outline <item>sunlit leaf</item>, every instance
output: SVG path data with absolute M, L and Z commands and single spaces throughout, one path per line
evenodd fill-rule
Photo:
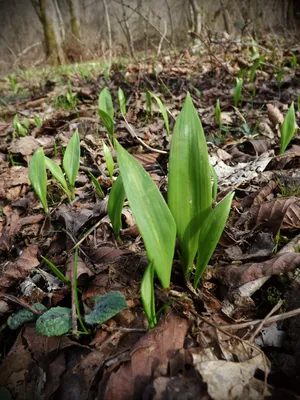
M 45 157 L 44 153 L 43 148 L 39 148 L 34 154 L 30 161 L 28 173 L 29 178 L 34 189 L 38 197 L 41 202 L 46 213 L 48 213 L 47 192 L 47 177 L 45 165 Z
M 69 198 L 69 189 L 63 173 L 59 165 L 48 157 L 45 157 L 45 165 L 47 169 L 49 169 L 52 174 L 55 178 L 60 184 L 62 188 Z
M 141 298 L 144 310 L 146 314 L 149 324 L 149 328 L 153 328 L 157 323 L 155 307 L 154 283 L 154 267 L 152 261 L 148 266 L 144 274 L 141 284 Z
M 80 164 L 80 140 L 78 130 L 76 129 L 67 146 L 63 159 L 63 166 L 64 170 L 66 173 L 71 188 L 74 188 Z
M 93 175 L 91 171 L 88 171 L 88 172 L 91 177 L 93 184 L 95 187 L 98 194 L 100 198 L 104 198 L 104 196 L 105 196 L 100 184 L 96 177 Z
M 123 91 L 120 87 L 118 90 L 118 95 L 119 105 L 122 116 L 125 116 L 126 114 L 126 99 Z
M 197 286 L 202 275 L 205 270 L 210 259 L 218 243 L 227 221 L 229 214 L 234 193 L 229 194 L 219 203 L 218 203 L 214 209 L 210 211 L 206 218 L 202 221 L 199 234 L 198 251 L 198 256 L 195 275 L 194 280 L 194 287 L 198 287 Z
M 198 247 L 198 235 L 200 225 L 205 214 L 210 210 L 212 203 L 211 169 L 208 154 L 206 142 L 201 122 L 195 109 L 189 93 L 188 93 L 182 110 L 176 121 L 171 142 L 169 165 L 169 174 L 168 201 L 170 209 L 176 222 L 178 236 L 181 249 L 181 259 L 188 278 Z
M 46 336 L 60 336 L 65 334 L 69 332 L 72 328 L 72 324 L 71 309 L 63 307 L 53 307 L 47 311 L 37 319 L 36 324 L 36 329 L 39 334 Z
M 103 110 L 99 110 L 98 112 L 100 117 L 110 136 L 111 141 L 112 140 L 114 133 L 114 123 L 110 116 L 104 111 Z
M 108 147 L 103 140 L 103 147 L 104 155 L 108 172 L 111 180 L 113 178 L 114 162 L 110 151 Z
M 112 188 L 109 197 L 107 210 L 112 224 L 115 235 L 119 237 L 121 226 L 122 226 L 121 221 L 121 217 L 124 201 L 126 196 L 121 176 L 120 174 L 117 179 L 112 186 Z
M 117 158 L 127 198 L 136 222 L 146 247 L 148 258 L 152 263 L 164 289 L 169 286 L 175 242 L 176 232 L 175 222 L 169 209 L 159 190 L 148 174 L 137 160 L 134 159 L 122 146 L 117 143 Z
M 151 95 L 156 101 L 159 107 L 163 117 L 165 124 L 166 130 L 168 137 L 170 134 L 169 122 L 168 115 L 166 109 L 163 104 L 159 97 L 152 93 L 151 94 Z
M 218 98 L 217 101 L 215 109 L 215 117 L 216 121 L 220 128 L 221 128 L 222 124 L 221 119 L 221 113 L 220 102 Z
M 98 109 L 103 111 L 109 116 L 112 121 L 114 117 L 114 109 L 111 95 L 108 89 L 106 88 L 105 88 L 100 92 L 98 102 Z
M 283 154 L 295 133 L 295 122 L 296 124 L 295 117 L 294 102 L 292 102 L 285 117 L 281 127 L 281 141 L 280 154 Z
M 92 325 L 97 325 L 101 324 L 110 319 L 123 310 L 128 307 L 125 299 L 122 293 L 116 291 L 112 291 L 100 297 L 98 295 L 96 298 L 96 303 L 93 311 L 85 316 L 85 320 L 87 324 Z

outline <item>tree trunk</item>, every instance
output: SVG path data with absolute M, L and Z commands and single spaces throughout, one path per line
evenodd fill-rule
M 76 0 L 67 0 L 68 5 L 69 9 L 70 17 L 71 31 L 74 37 L 79 40 L 81 39 L 80 24 L 80 22 L 78 16 L 78 11 L 77 13 L 78 8 L 76 2 Z
M 57 24 L 54 6 L 52 0 L 31 0 L 37 14 L 43 27 L 45 44 L 46 55 L 49 63 L 52 65 L 57 65 L 62 64 L 66 61 L 64 53 L 62 48 L 61 43 L 60 33 L 57 28 Z

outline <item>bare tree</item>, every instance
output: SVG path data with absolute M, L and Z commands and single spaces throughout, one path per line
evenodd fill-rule
M 43 27 L 45 44 L 46 54 L 49 63 L 53 65 L 61 64 L 65 62 L 65 56 L 62 47 L 61 39 L 61 35 L 57 25 L 57 18 L 56 14 L 55 7 L 53 0 L 31 0 L 32 4 Z
M 67 0 L 67 2 L 69 9 L 70 17 L 71 31 L 74 37 L 79 40 L 81 39 L 80 22 L 78 14 L 78 4 L 76 0 Z

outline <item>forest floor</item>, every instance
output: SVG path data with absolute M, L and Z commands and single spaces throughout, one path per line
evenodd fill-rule
M 134 63 L 114 62 L 109 73 L 105 73 L 101 64 L 93 63 L 51 69 L 22 71 L 0 80 L 0 395 L 1 399 L 93 399 L 114 400 L 137 399 L 300 399 L 300 137 L 295 134 L 284 153 L 280 155 L 280 134 L 283 121 L 290 105 L 294 102 L 296 122 L 300 119 L 300 50 L 286 44 L 229 42 L 221 41 L 210 44 L 204 55 L 194 55 L 188 50 L 177 56 L 162 56 L 158 59 Z M 170 141 L 160 109 L 154 100 L 151 107 L 146 95 L 147 89 L 159 97 L 168 111 L 171 134 L 188 91 L 198 112 L 206 136 L 210 159 L 218 177 L 218 201 L 231 191 L 235 191 L 229 219 L 218 245 L 196 291 L 186 284 L 177 255 L 174 261 L 170 289 L 161 289 L 158 281 L 155 287 L 156 307 L 160 310 L 158 326 L 149 330 L 140 299 L 141 278 L 148 264 L 145 248 L 128 203 L 123 204 L 121 238 L 116 240 L 107 211 L 108 196 L 119 171 L 114 150 L 113 179 L 109 176 L 103 150 L 103 141 L 109 144 L 107 132 L 98 114 L 98 95 L 104 87 L 109 88 L 115 105 L 114 134 L 117 139 L 148 172 L 162 193 L 166 194 Z M 52 176 L 48 175 L 48 199 L 50 218 L 45 212 L 29 181 L 28 168 L 31 157 L 38 148 L 43 147 L 45 155 L 60 164 L 67 144 L 76 129 L 80 135 L 81 158 L 75 189 L 75 199 L 70 203 Z M 78 302 L 82 316 L 94 308 L 94 297 L 119 292 L 126 298 L 126 308 L 93 328 L 85 323 L 75 333 L 74 309 L 75 283 L 79 289 Z M 45 336 L 37 333 L 35 321 L 46 309 L 68 309 L 69 333 L 61 336 Z M 117 93 L 120 86 L 126 97 L 126 124 L 120 112 Z M 74 250 L 75 246 L 79 252 L 76 276 L 74 280 Z M 238 97 L 236 77 L 244 81 Z M 89 172 L 95 176 L 103 192 L 94 185 Z M 216 113 L 218 99 L 221 114 Z

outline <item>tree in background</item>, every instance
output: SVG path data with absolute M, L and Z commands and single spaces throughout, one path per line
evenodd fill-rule
M 57 15 L 54 4 L 53 0 L 31 0 L 32 4 L 41 23 L 43 27 L 45 44 L 46 54 L 48 62 L 53 65 L 63 64 L 65 61 L 65 56 L 62 47 L 61 33 L 58 28 Z
M 70 20 L 71 30 L 72 34 L 76 39 L 80 40 L 81 38 L 80 25 L 80 21 L 78 15 L 78 5 L 76 0 L 67 0 L 68 8 L 69 6 Z

